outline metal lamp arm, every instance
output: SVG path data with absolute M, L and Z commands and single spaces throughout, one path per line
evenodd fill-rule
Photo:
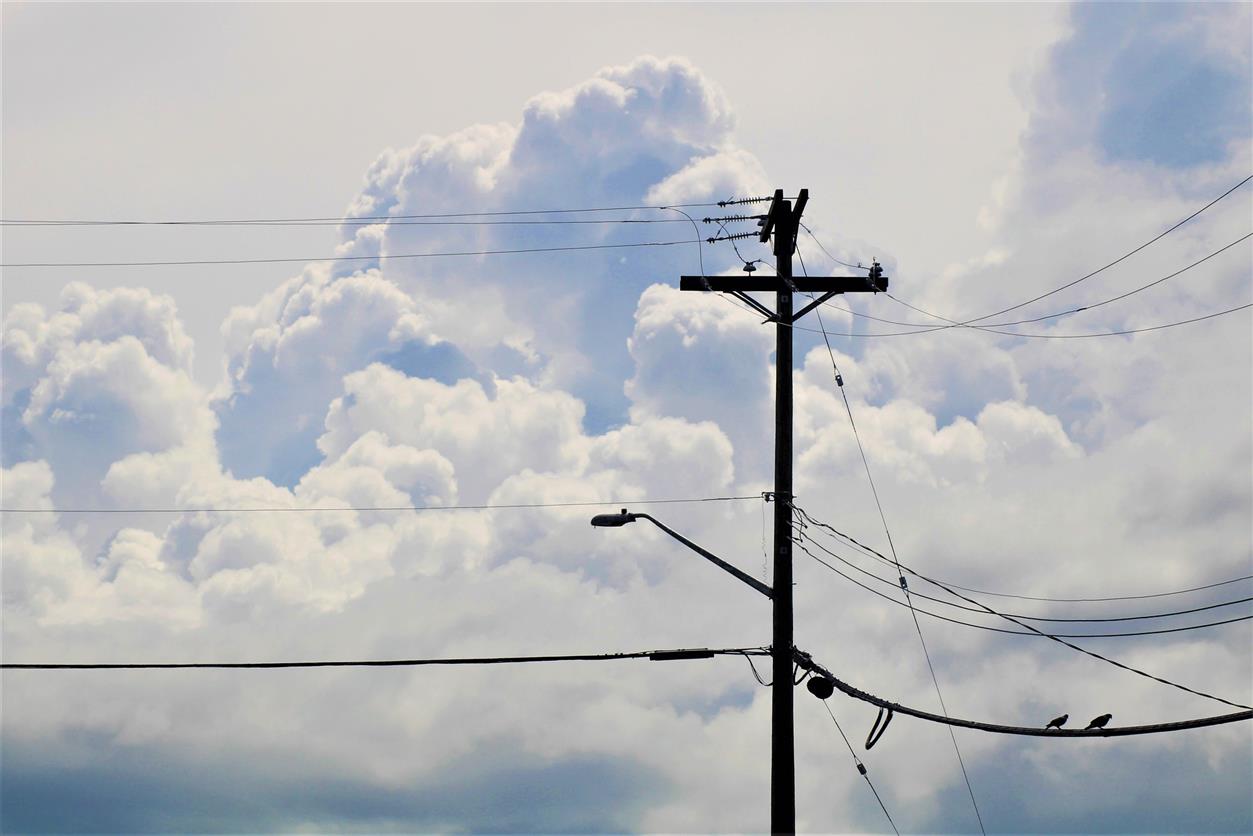
M 637 519 L 646 519 L 666 533 L 700 555 L 762 594 L 768 598 L 773 598 L 773 589 L 718 557 L 647 514 L 638 513 L 631 516 Z

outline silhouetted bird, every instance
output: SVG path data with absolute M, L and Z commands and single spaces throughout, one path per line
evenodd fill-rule
M 1055 718 L 1048 723 L 1045 728 L 1046 730 L 1050 728 L 1056 728 L 1060 729 L 1068 720 L 1068 714 L 1064 714 L 1059 717 Z
M 1111 720 L 1112 714 L 1107 713 L 1094 718 L 1088 725 L 1085 730 L 1105 727 L 1107 723 Z

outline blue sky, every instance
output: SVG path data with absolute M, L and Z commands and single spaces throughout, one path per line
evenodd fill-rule
M 362 217 L 446 212 L 696 203 L 807 186 L 812 193 L 799 250 L 811 274 L 844 273 L 831 259 L 884 262 L 895 295 L 922 309 L 961 319 L 1010 306 L 1085 274 L 1156 235 L 1250 174 L 1250 10 L 1237 4 L 913 5 L 112 6 L 7 4 L 4 9 L 4 218 Z M 5 508 L 199 508 L 518 504 L 757 494 L 770 488 L 773 332 L 724 298 L 677 292 L 679 274 L 739 270 L 727 244 L 696 248 L 692 226 L 671 211 L 638 210 L 626 226 L 4 227 L 4 262 L 311 257 L 284 264 L 3 270 L 3 503 Z M 22 832 L 415 832 L 760 831 L 768 825 L 769 696 L 738 658 L 705 662 L 446 671 L 3 673 L 0 825 Z M 240 660 L 594 652 L 767 643 L 768 608 L 653 531 L 591 529 L 586 508 L 399 513 L 3 515 L 4 660 Z M 902 561 L 965 586 L 1053 597 L 1155 593 L 1253 573 L 1253 342 L 1247 310 L 1192 326 L 1104 339 L 1021 339 L 971 331 L 831 340 Z M 1244 724 L 1151 738 L 1072 742 L 958 733 L 989 832 L 1241 832 L 1253 829 L 1251 730 Z M 1029 725 L 1112 712 L 1120 725 L 1220 713 L 1218 707 L 1042 641 L 922 622 L 949 709 L 958 716 Z M 909 615 L 797 555 L 797 643 L 857 686 L 932 711 L 936 698 Z M 886 545 L 820 334 L 796 333 L 796 484 L 801 506 L 878 548 Z M 946 731 L 902 716 L 865 760 L 897 824 L 912 832 L 971 832 L 974 819 Z M 1248 303 L 1252 257 L 1247 240 L 1186 274 L 1117 303 L 1023 328 L 1053 336 L 1148 327 Z M 811 832 L 879 831 L 887 825 L 821 708 L 797 693 L 798 827 Z M 1248 621 L 1204 631 L 1088 642 L 1093 650 L 1242 703 L 1252 698 Z M 1247 234 L 1253 190 L 1247 185 L 1174 234 L 1114 268 L 1023 310 L 1024 317 L 1091 305 L 1165 275 Z M 759 501 L 664 506 L 657 516 L 756 576 L 768 570 L 766 517 Z M 384 254 L 683 240 L 674 246 L 446 259 L 376 259 Z M 899 330 L 828 306 L 822 322 L 833 333 Z M 840 304 L 889 321 L 925 318 L 882 296 Z M 831 706 L 854 739 L 874 721 L 871 707 L 834 697 Z M 787 83 L 772 78 L 770 44 L 788 44 Z M 1196 606 L 1234 598 L 1247 582 L 1187 597 Z M 1080 608 L 1035 603 L 1029 613 L 1069 618 Z M 1101 615 L 1143 613 L 1144 602 L 1122 602 Z M 750 240 L 744 258 L 770 258 Z

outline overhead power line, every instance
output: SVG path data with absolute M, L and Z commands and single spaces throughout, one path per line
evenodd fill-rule
M 865 780 L 894 832 L 899 836 L 899 830 L 896 826 L 882 799 L 871 781 L 867 769 L 856 753 L 835 716 L 828 702 L 824 700 L 822 702 L 833 722 L 837 731 L 848 749 L 857 770 Z
M 628 219 L 624 218 L 602 219 L 446 220 L 389 220 L 344 218 L 339 220 L 243 221 L 146 223 L 112 224 L 105 222 L 0 222 L 0 227 L 16 228 L 125 226 L 190 226 L 232 228 L 239 227 L 258 227 L 263 228 L 286 227 L 302 228 L 311 227 L 398 226 L 497 226 L 566 225 L 659 224 L 670 224 L 682 222 L 677 219 Z
M 1005 614 L 1030 621 L 1064 623 L 1074 623 L 1119 622 L 1168 618 L 1232 606 L 1253 601 L 1253 596 L 1186 609 L 1166 612 L 1121 616 L 1089 617 L 1054 617 L 1036 616 L 1010 612 Z M 898 584 L 861 567 L 812 540 L 813 544 L 851 568 L 887 586 L 898 588 Z M 967 606 L 912 590 L 914 596 L 965 611 L 984 613 L 982 609 Z
M 20 262 L 0 264 L 0 268 L 65 268 L 177 266 L 263 264 L 289 263 L 376 261 L 452 257 L 583 251 L 672 246 L 693 243 L 688 241 L 663 241 L 605 244 L 577 245 L 487 250 L 345 256 L 250 258 L 94 262 Z
M 77 225 L 128 226 L 267 225 L 273 224 L 366 222 L 379 223 L 406 220 L 425 220 L 488 217 L 575 214 L 589 213 L 657 210 L 720 206 L 725 204 L 712 202 L 661 205 L 640 205 L 574 208 L 507 210 L 491 210 L 460 212 L 382 215 L 348 217 L 340 216 L 165 220 L 85 219 L 0 219 L 0 225 L 60 226 Z
M 1253 179 L 1253 175 L 1249 175 L 1203 206 L 1156 236 L 1101 267 L 1073 280 L 1025 301 L 1000 310 L 971 319 L 964 322 L 979 322 L 1021 308 L 1085 281 L 1120 263 L 1143 250 L 1182 227 L 1214 206 Z
M 819 326 L 824 331 L 824 340 L 833 369 L 833 381 L 842 398 L 850 424 L 864 467 L 864 471 L 876 505 L 890 549 L 894 558 L 896 553 L 887 520 L 875 484 L 867 458 L 844 387 L 844 382 L 823 324 L 819 307 L 815 302 Z M 948 714 L 939 682 L 920 626 L 907 587 L 902 583 L 906 603 L 911 612 L 925 660 L 930 673 L 940 706 L 944 714 Z M 987 833 L 956 737 L 950 728 L 950 737 L 981 833 Z M 797 253 L 804 274 L 808 277 L 807 268 L 798 248 Z M 789 500 L 794 511 L 795 507 Z
M 888 293 L 889 298 L 917 312 L 941 321 L 947 325 L 929 327 L 920 323 L 893 323 L 921 330 L 914 332 L 902 332 L 871 334 L 846 333 L 830 334 L 836 336 L 859 337 L 904 336 L 914 333 L 927 333 L 957 327 L 988 330 L 995 333 L 996 324 L 980 326 L 974 324 L 1021 308 L 1085 281 L 1124 261 L 1177 230 L 1210 209 L 1253 179 L 1253 175 L 1249 175 L 1200 208 L 1154 237 L 1093 271 L 1025 301 L 982 316 L 960 320 L 944 316 L 925 310 Z M 1069 335 L 1008 333 L 1004 335 L 1032 338 L 1067 339 L 1123 335 L 1161 329 L 1200 321 L 1247 308 L 1249 304 L 1203 317 L 1142 329 Z M 829 259 L 844 266 L 863 269 L 860 265 L 852 265 L 833 256 L 808 227 L 803 227 L 809 236 Z M 1097 304 L 1103 304 L 1123 298 L 1179 274 L 1172 275 L 1118 297 Z M 1077 312 L 1081 308 L 1032 319 L 1021 320 L 1021 324 Z M 1245 240 L 1245 236 L 1227 247 Z M 1203 261 L 1214 256 L 1217 252 L 1206 257 Z M 1191 269 L 1195 264 L 1183 269 Z M 1020 323 L 1000 323 L 1006 325 Z
M 1039 322 L 1095 309 L 1124 299 L 1178 277 L 1243 242 L 1253 237 L 1253 232 L 1246 234 L 1176 271 L 1120 294 L 1088 304 L 1034 317 L 1004 322 L 987 323 L 982 326 L 956 322 L 938 326 L 932 323 L 920 323 L 906 322 L 865 315 L 848 308 L 827 302 L 828 306 L 857 317 L 894 325 L 918 329 L 915 333 L 920 334 L 957 328 L 964 328 L 1000 333 L 994 329 Z M 890 293 L 884 292 L 888 297 L 909 308 L 923 312 L 909 303 L 899 299 Z
M 0 513 L 45 514 L 143 514 L 224 513 L 309 513 L 332 512 L 398 512 L 507 510 L 579 507 L 618 506 L 625 504 L 645 505 L 762 500 L 762 495 L 751 495 L 660 499 L 587 501 L 542 503 L 484 504 L 476 505 L 434 506 L 401 505 L 393 506 L 372 506 L 296 507 L 280 506 L 225 508 L 203 507 L 121 508 L 0 508 Z
M 1053 738 L 1111 737 L 1166 733 L 1243 721 L 1253 719 L 1253 709 L 1222 715 L 1147 725 L 1096 728 L 1083 730 L 1016 726 L 974 721 L 933 714 L 878 697 L 844 682 L 803 652 L 797 651 L 798 663 L 811 669 L 830 680 L 833 685 L 848 696 L 890 711 L 937 723 L 995 733 Z
M 1253 303 L 1246 303 L 1234 307 L 1187 319 L 1138 328 L 1073 334 L 1029 333 L 1005 331 L 990 327 L 971 327 L 971 329 L 1007 336 L 1031 339 L 1080 339 L 1130 335 L 1157 331 L 1197 323 L 1240 311 L 1253 307 Z M 951 330 L 952 326 L 916 331 L 875 333 L 839 332 L 831 331 L 825 332 L 830 336 L 858 338 L 901 337 Z M 799 326 L 791 326 L 797 330 L 820 334 L 820 330 Z
M 1167 597 L 1215 588 L 1253 579 L 1253 575 L 1245 575 L 1203 585 L 1158 593 L 1096 597 L 1048 597 L 996 592 L 962 586 L 947 580 L 942 581 L 948 586 L 965 591 L 992 596 L 1053 603 L 1083 603 L 1140 600 Z M 872 548 L 864 545 L 851 536 L 841 533 L 839 537 L 863 554 L 888 565 L 893 565 L 891 561 Z
M 1180 627 L 1152 629 L 1128 632 L 1071 634 L 1056 632 L 1044 633 L 1032 630 L 1022 631 L 996 627 L 974 623 L 936 613 L 914 605 L 912 610 L 935 619 L 971 628 L 1004 634 L 1043 638 L 1124 638 L 1185 632 L 1253 620 L 1253 614 L 1217 621 Z M 856 580 L 812 552 L 805 545 L 805 541 L 842 561 L 840 557 L 810 537 L 794 541 L 799 548 L 818 563 L 857 586 L 898 606 L 907 607 L 906 603 L 881 592 Z M 966 610 L 978 612 L 984 611 L 964 607 L 911 590 L 911 595 Z
M 893 562 L 915 577 L 943 589 L 951 595 L 979 607 L 989 614 L 994 615 L 1081 653 L 1137 675 L 1194 695 L 1241 709 L 1253 709 L 1253 707 L 1231 701 L 1181 684 L 1147 672 L 1084 648 L 1070 642 L 1060 636 L 1042 631 L 1025 622 L 999 612 L 976 600 L 956 592 L 942 583 L 923 575 L 902 562 L 895 560 Z M 806 521 L 820 528 L 825 529 L 842 538 L 844 535 L 829 524 L 816 520 L 804 510 L 794 506 Z
M 752 648 L 657 650 L 619 653 L 478 657 L 332 661 L 302 661 L 189 663 L 1 663 L 0 668 L 14 670 L 123 670 L 146 669 L 270 669 L 293 668 L 361 667 L 465 666 L 583 661 L 612 661 L 647 658 L 656 661 L 665 661 L 710 658 L 722 655 L 768 655 L 768 648 L 756 647 Z

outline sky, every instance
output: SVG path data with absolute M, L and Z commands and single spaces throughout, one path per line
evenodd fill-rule
M 753 240 L 697 246 L 717 229 L 664 209 L 481 218 L 650 221 L 630 224 L 426 225 L 360 219 L 451 213 L 689 205 L 809 188 L 796 272 L 842 276 L 878 258 L 893 294 L 834 300 L 795 331 L 795 488 L 800 508 L 871 547 L 899 560 L 1002 611 L 1053 619 L 1126 617 L 1222 604 L 1251 596 L 1249 580 L 1168 597 L 1086 603 L 1020 600 L 1154 595 L 1253 575 L 1253 332 L 1249 309 L 1155 331 L 1250 303 L 1253 271 L 1251 174 L 1253 19 L 1244 4 L 422 4 L 3 4 L 3 219 L 329 219 L 310 225 L 3 226 L 1 648 L 5 662 L 250 661 L 565 654 L 768 644 L 769 605 L 651 527 L 591 528 L 590 514 L 625 507 L 649 513 L 756 577 L 769 578 L 773 411 L 773 329 L 726 297 L 677 291 L 680 274 L 733 273 L 771 251 Z M 2 672 L 0 830 L 28 832 L 750 832 L 768 828 L 770 695 L 740 656 L 681 662 L 620 661 L 482 668 Z M 956 730 L 970 792 L 945 728 L 901 715 L 872 751 L 858 745 L 876 710 L 837 694 L 828 702 L 902 832 L 979 832 L 970 793 L 988 832 L 1248 832 L 1253 829 L 1253 731 L 1244 723 L 1145 737 L 1052 740 Z M 1032 727 L 1068 712 L 1072 728 L 1108 712 L 1114 725 L 1154 724 L 1233 710 L 1036 637 L 1005 635 L 920 616 L 926 656 L 909 613 L 796 551 L 796 644 L 853 686 L 926 711 L 941 711 L 927 656 L 951 716 Z M 1247 620 L 1205 629 L 1073 642 L 1125 664 L 1238 704 L 1253 704 L 1253 633 Z M 809 832 L 890 831 L 826 711 L 797 689 L 797 828 Z M 1041 623 L 1088 633 L 1187 626 L 1249 614 L 1248 602 L 1167 619 Z M 810 527 L 811 551 L 896 581 L 889 568 Z M 1026 302 L 991 331 L 913 327 L 981 316 Z M 333 509 L 614 502 L 609 506 L 415 511 Z M 425 258 L 407 254 L 587 246 L 607 249 Z M 100 262 L 249 260 L 263 263 L 99 267 Z M 919 607 L 996 628 L 1007 623 L 921 600 Z M 1228 193 L 1162 239 L 1088 277 Z M 646 499 L 749 498 L 644 506 Z

